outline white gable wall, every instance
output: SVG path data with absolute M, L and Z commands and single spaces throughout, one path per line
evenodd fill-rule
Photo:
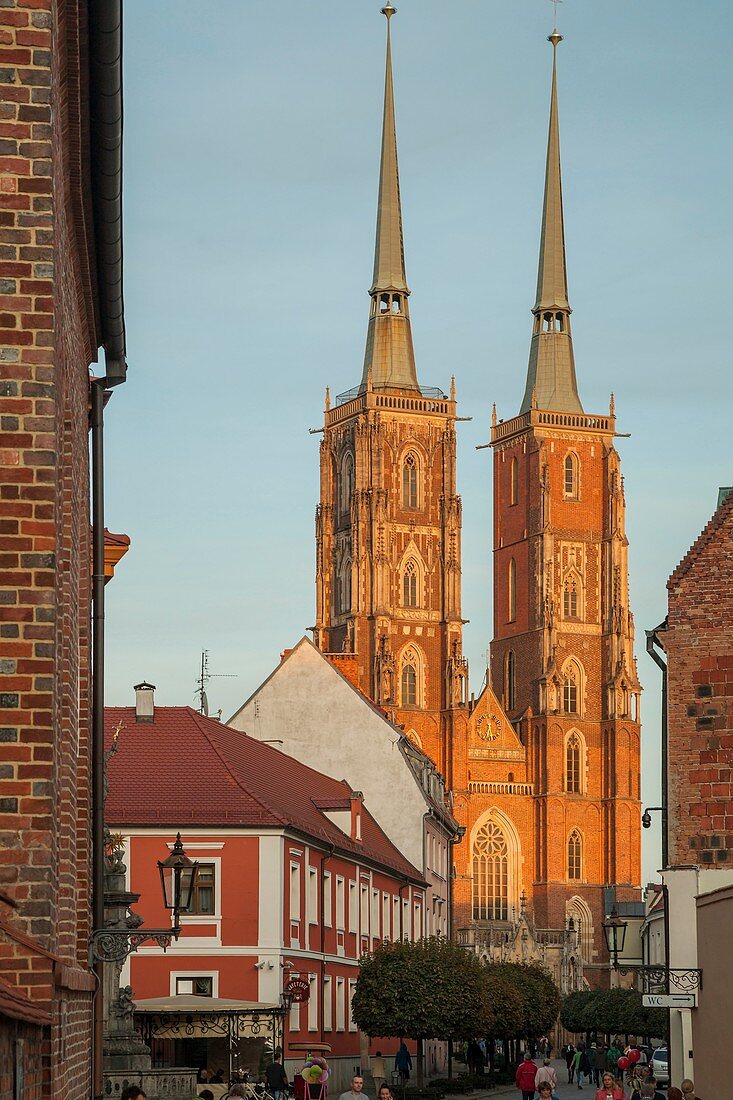
M 424 816 L 429 807 L 409 765 L 398 747 L 399 736 L 307 640 L 303 640 L 249 700 L 229 721 L 228 725 L 260 740 L 283 741 L 273 747 L 338 780 L 346 780 L 352 788 L 363 792 L 366 806 L 391 841 L 417 869 L 424 871 Z

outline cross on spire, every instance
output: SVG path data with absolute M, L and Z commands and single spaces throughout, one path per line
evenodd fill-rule
M 554 6 L 554 33 L 557 33 L 558 29 L 557 22 L 557 4 L 563 2 L 563 0 L 549 0 Z

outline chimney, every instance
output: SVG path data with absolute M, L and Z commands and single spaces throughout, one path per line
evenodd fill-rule
M 352 791 L 350 795 L 351 811 L 351 839 L 360 842 L 362 841 L 361 828 L 361 811 L 364 797 L 362 791 Z
M 154 720 L 154 696 L 155 686 L 146 682 L 142 682 L 134 686 L 135 696 L 135 720 L 139 723 L 152 723 Z

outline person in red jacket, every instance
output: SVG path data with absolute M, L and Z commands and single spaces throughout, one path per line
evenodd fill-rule
M 534 1100 L 535 1092 L 535 1079 L 537 1067 L 528 1051 L 524 1056 L 523 1060 L 519 1065 L 516 1072 L 515 1081 L 517 1086 L 522 1092 L 522 1100 Z

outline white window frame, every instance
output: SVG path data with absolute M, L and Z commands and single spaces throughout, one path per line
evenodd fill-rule
M 322 886 L 323 903 L 323 925 L 328 928 L 332 927 L 333 921 L 333 905 L 331 872 L 324 870 Z
M 212 998 L 218 998 L 219 994 L 219 971 L 211 971 L 204 967 L 196 970 L 182 970 L 171 971 L 169 975 L 170 987 L 170 996 L 185 996 L 191 994 L 177 994 L 176 990 L 178 978 L 183 980 L 209 977 L 212 978 Z M 204 1001 L 208 998 L 202 998 Z
M 336 925 L 338 931 L 345 931 L 344 894 L 344 878 L 341 876 L 336 876 Z
M 352 879 L 349 883 L 349 931 L 358 934 L 359 930 L 359 914 L 358 891 L 358 882 Z
M 345 979 L 342 977 L 337 977 L 336 982 L 336 1032 L 342 1032 L 345 1030 Z
M 300 924 L 301 914 L 301 862 L 290 861 L 290 868 L 289 908 L 290 922 Z
M 331 975 L 325 975 L 323 981 L 323 1030 L 331 1032 L 333 1028 L 333 1000 L 332 979 Z
M 356 988 L 356 979 L 349 979 L 348 984 L 348 1028 L 349 1032 L 354 1032 L 358 1030 L 356 1022 L 353 1017 L 352 1006 L 353 998 Z
M 309 865 L 307 869 L 306 902 L 306 923 L 309 925 L 318 925 L 318 869 Z
M 310 987 L 310 994 L 308 1002 L 307 1023 L 309 1033 L 318 1030 L 318 986 L 317 975 L 311 972 L 308 976 Z

